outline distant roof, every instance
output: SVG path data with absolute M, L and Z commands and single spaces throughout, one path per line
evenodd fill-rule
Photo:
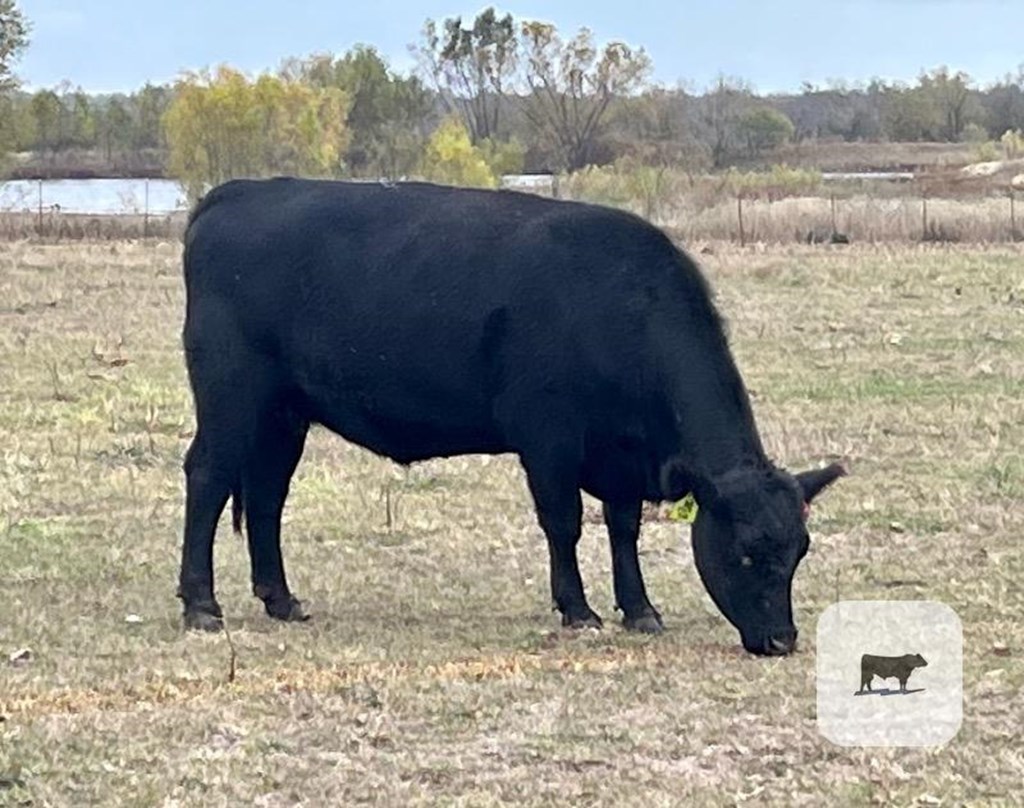
M 551 188 L 555 180 L 555 175 L 549 174 L 511 174 L 500 177 L 500 185 L 504 188 Z

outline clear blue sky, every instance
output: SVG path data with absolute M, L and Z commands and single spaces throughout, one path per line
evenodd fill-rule
M 657 82 L 702 90 L 720 73 L 746 78 L 761 92 L 798 89 L 802 81 L 822 83 L 829 79 L 867 80 L 873 77 L 913 80 L 922 70 L 945 64 L 990 83 L 1024 63 L 1024 0 L 722 0 L 714 3 L 688 0 L 523 0 L 495 6 L 519 17 L 549 20 L 565 34 L 587 24 L 601 41 L 618 38 L 646 48 L 653 60 Z M 33 24 L 32 42 L 17 71 L 29 87 L 51 86 L 65 79 L 90 91 L 133 90 L 149 80 L 159 83 L 173 79 L 180 71 L 226 62 L 250 72 L 276 68 L 284 58 L 318 52 L 342 52 L 358 42 L 376 46 L 397 69 L 408 70 L 412 64 L 406 47 L 417 39 L 424 20 L 460 14 L 470 18 L 489 3 L 464 4 L 464 0 L 148 0 L 22 0 L 21 7 Z

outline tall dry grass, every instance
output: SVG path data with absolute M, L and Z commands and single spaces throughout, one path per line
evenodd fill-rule
M 47 211 L 41 213 L 0 211 L 0 241 L 16 241 L 26 239 L 39 239 L 59 241 L 111 241 L 150 238 L 175 239 L 180 237 L 184 230 L 186 213 L 158 214 L 82 214 Z
M 668 206 L 657 221 L 686 241 L 718 240 L 773 243 L 803 242 L 811 235 L 818 241 L 834 230 L 849 237 L 851 241 L 872 243 L 959 242 L 978 244 L 1018 241 L 1022 239 L 1024 203 L 1016 203 L 1016 231 L 1011 220 L 1011 204 L 1008 198 L 950 199 L 929 199 L 900 197 L 878 198 L 861 195 L 850 198 L 836 198 L 804 196 L 773 201 L 731 199 L 703 208 L 685 197 Z M 744 220 L 741 233 L 740 206 Z

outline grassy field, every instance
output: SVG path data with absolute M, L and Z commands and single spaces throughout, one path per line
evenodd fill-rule
M 794 469 L 847 457 L 853 474 L 824 496 L 812 515 L 813 548 L 798 573 L 794 592 L 802 650 L 788 659 L 757 659 L 740 652 L 737 635 L 709 604 L 693 567 L 686 528 L 653 515 L 645 524 L 642 562 L 669 630 L 656 638 L 628 636 L 614 619 L 607 541 L 591 500 L 580 559 L 593 604 L 609 623 L 604 632 L 564 633 L 548 608 L 546 551 L 516 462 L 510 457 L 432 461 L 404 471 L 320 431 L 312 434 L 286 513 L 285 550 L 292 586 L 316 616 L 306 625 L 273 624 L 250 593 L 244 545 L 223 525 L 217 549 L 218 585 L 238 669 L 226 636 L 185 636 L 174 596 L 183 508 L 181 462 L 194 423 L 179 348 L 182 296 L 178 245 L 116 243 L 38 246 L 0 244 L 0 805 L 160 805 L 523 804 L 626 805 L 837 804 L 1010 805 L 1024 801 L 1024 273 L 1022 248 L 720 248 L 702 260 L 717 289 L 769 452 Z M 957 739 L 939 749 L 849 749 L 833 746 L 815 730 L 814 626 L 818 614 L 836 599 L 940 599 L 957 609 L 965 629 L 965 719 Z

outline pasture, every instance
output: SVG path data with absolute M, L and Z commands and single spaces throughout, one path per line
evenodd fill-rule
M 179 345 L 183 298 L 177 243 L 85 243 L 69 246 L 16 242 L 0 249 L 0 805 L 178 805 L 517 804 L 629 805 L 836 804 L 1011 805 L 1024 800 L 1024 254 L 1020 247 L 719 248 L 700 259 L 717 291 L 769 454 L 795 470 L 846 457 L 853 473 L 820 498 L 812 513 L 812 549 L 797 573 L 794 596 L 801 651 L 786 659 L 758 659 L 741 652 L 737 635 L 706 598 L 693 566 L 687 529 L 652 508 L 644 525 L 642 559 L 652 597 L 668 627 L 660 638 L 626 634 L 614 614 L 607 540 L 596 503 L 589 499 L 580 560 L 592 605 L 607 620 L 604 632 L 564 632 L 549 609 L 547 553 L 518 465 L 512 457 L 436 460 L 403 470 L 319 430 L 312 433 L 285 515 L 284 549 L 291 585 L 315 617 L 302 626 L 273 623 L 250 593 L 245 547 L 223 520 L 216 551 L 217 585 L 230 636 L 184 635 L 175 591 L 183 510 L 181 462 L 194 423 Z M 937 749 L 846 749 L 831 745 L 815 730 L 814 631 L 817 614 L 838 599 L 940 599 L 957 610 L 964 625 L 964 722 L 952 743 Z

